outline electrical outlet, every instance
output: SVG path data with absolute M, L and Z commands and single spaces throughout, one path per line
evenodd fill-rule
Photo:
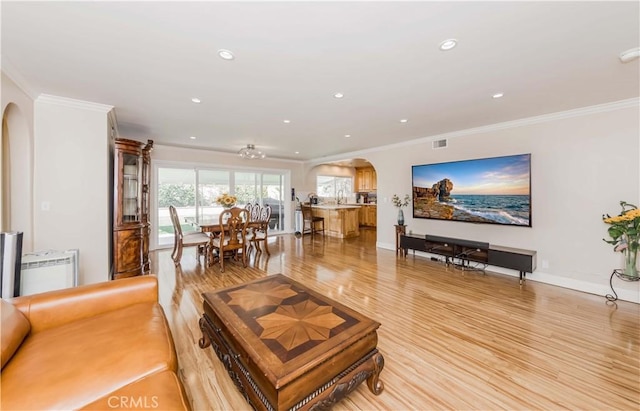
M 542 260 L 542 268 L 544 269 L 548 269 L 549 267 L 549 261 L 547 260 Z
M 50 202 L 48 201 L 43 201 L 41 204 L 41 210 L 44 211 L 50 211 Z

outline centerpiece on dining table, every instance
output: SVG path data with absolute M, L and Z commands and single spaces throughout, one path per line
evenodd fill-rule
M 223 193 L 223 194 L 217 197 L 215 201 L 225 209 L 229 209 L 235 206 L 237 202 L 237 197 L 229 194 L 227 193 Z

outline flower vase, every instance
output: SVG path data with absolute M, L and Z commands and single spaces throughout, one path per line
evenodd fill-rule
M 398 210 L 398 212 L 397 221 L 400 226 L 404 225 L 404 216 L 403 211 L 400 207 Z
M 637 263 L 637 254 L 638 254 L 637 250 L 632 250 L 628 248 L 623 251 L 623 273 L 627 278 L 632 279 L 638 279 L 639 273 Z

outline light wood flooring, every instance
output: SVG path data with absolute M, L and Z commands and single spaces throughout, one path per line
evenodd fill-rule
M 232 262 L 225 264 L 226 272 L 221 274 L 218 266 L 208 268 L 196 262 L 193 248 L 185 249 L 181 267 L 174 267 L 169 250 L 152 252 L 152 262 L 160 281 L 160 301 L 166 312 L 174 337 L 183 381 L 194 410 L 250 410 L 211 348 L 200 350 L 198 321 L 202 313 L 201 293 L 277 273 L 282 273 L 380 322 L 378 346 L 386 361 L 380 377 L 386 387 L 380 396 L 373 395 L 364 384 L 333 408 L 342 410 L 640 410 L 640 305 L 630 303 L 606 304 L 605 298 L 529 281 L 520 289 L 517 278 L 491 273 L 463 272 L 420 257 L 397 258 L 394 252 L 375 248 L 375 230 L 364 230 L 359 238 L 346 240 L 317 236 L 313 242 L 309 236 L 297 240 L 292 234 L 270 238 L 271 256 L 253 257 L 248 268 Z

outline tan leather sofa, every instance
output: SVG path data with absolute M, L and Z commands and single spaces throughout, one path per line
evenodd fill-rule
M 177 374 L 177 357 L 171 333 L 162 308 L 158 303 L 158 289 L 156 276 L 143 276 L 14 298 L 1 301 L 1 357 L 2 363 L 0 409 L 5 410 L 177 410 L 190 410 L 189 404 Z

